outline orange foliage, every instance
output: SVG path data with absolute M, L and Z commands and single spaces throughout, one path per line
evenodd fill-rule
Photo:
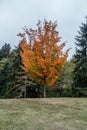
M 60 45 L 60 38 L 58 36 L 58 31 L 57 33 L 56 28 L 57 24 L 55 23 L 50 22 L 52 21 L 46 22 L 48 21 L 44 20 L 44 23 L 42 27 L 40 20 L 37 25 L 37 30 L 29 29 L 25 29 L 25 34 L 18 34 L 23 38 L 22 41 L 20 43 L 21 50 L 20 54 L 22 59 L 22 69 L 28 73 L 34 80 L 42 84 L 43 85 L 51 86 L 58 78 L 60 74 L 60 70 L 64 67 L 64 64 L 67 58 L 68 54 L 68 49 L 64 54 L 62 50 L 64 48 L 65 44 L 66 43 L 64 43 Z

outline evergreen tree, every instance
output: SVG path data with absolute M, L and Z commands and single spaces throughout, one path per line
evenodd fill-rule
M 73 88 L 73 92 L 75 95 L 76 96 L 87 96 L 87 94 L 85 90 L 87 90 L 87 16 L 86 19 L 86 23 L 82 23 L 82 25 L 80 27 L 80 31 L 78 31 L 78 34 L 80 35 L 76 36 L 75 41 L 76 39 L 76 43 L 75 43 L 77 47 L 76 48 L 76 53 L 74 57 L 75 57 L 74 61 L 76 65 L 75 69 L 74 70 L 74 81 Z
M 12 77 L 11 74 L 11 64 L 9 60 L 10 52 L 11 49 L 10 44 L 5 43 L 0 50 L 0 97 L 4 95 L 5 89 L 8 84 L 9 80 L 10 82 L 10 77 Z
M 8 58 L 10 53 L 10 49 L 11 50 L 10 44 L 5 43 L 0 50 L 0 60 L 4 58 Z

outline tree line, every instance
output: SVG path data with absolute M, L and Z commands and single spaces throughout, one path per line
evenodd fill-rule
M 59 34 L 56 30 L 57 23 L 50 21 L 48 21 L 44 20 L 44 23 L 42 27 L 40 20 L 37 25 L 37 30 L 29 29 L 25 28 L 23 34 L 19 33 L 19 35 L 22 39 L 19 44 L 18 46 L 13 49 L 12 50 L 10 44 L 6 43 L 1 47 L 0 52 L 0 98 L 31 98 L 47 96 L 48 97 L 87 97 L 87 20 L 86 18 L 86 23 L 82 23 L 78 32 L 78 36 L 75 37 L 76 42 L 75 43 L 76 47 L 76 51 L 72 58 L 68 61 L 67 62 L 67 57 L 69 54 L 68 49 L 65 53 L 61 50 L 65 47 L 65 43 L 60 44 L 60 38 L 58 34 Z

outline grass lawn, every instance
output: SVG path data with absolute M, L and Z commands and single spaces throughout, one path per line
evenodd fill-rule
M 9 99 L 3 100 L 5 99 L 0 100 L 0 130 L 87 130 L 87 99 L 85 98 L 48 98 L 46 99 Z

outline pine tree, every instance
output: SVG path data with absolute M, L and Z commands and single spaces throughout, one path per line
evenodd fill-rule
M 75 43 L 77 47 L 76 48 L 75 61 L 74 61 L 76 65 L 74 72 L 74 81 L 73 92 L 76 94 L 74 95 L 81 96 L 87 95 L 85 89 L 87 89 L 87 16 L 86 19 L 86 23 L 82 23 L 82 25 L 80 27 L 80 31 L 78 31 L 78 34 L 80 35 L 76 36 L 75 41 L 76 39 L 76 43 Z
M 8 58 L 10 54 L 10 50 L 11 50 L 10 44 L 5 43 L 0 50 L 0 60 L 4 58 Z

